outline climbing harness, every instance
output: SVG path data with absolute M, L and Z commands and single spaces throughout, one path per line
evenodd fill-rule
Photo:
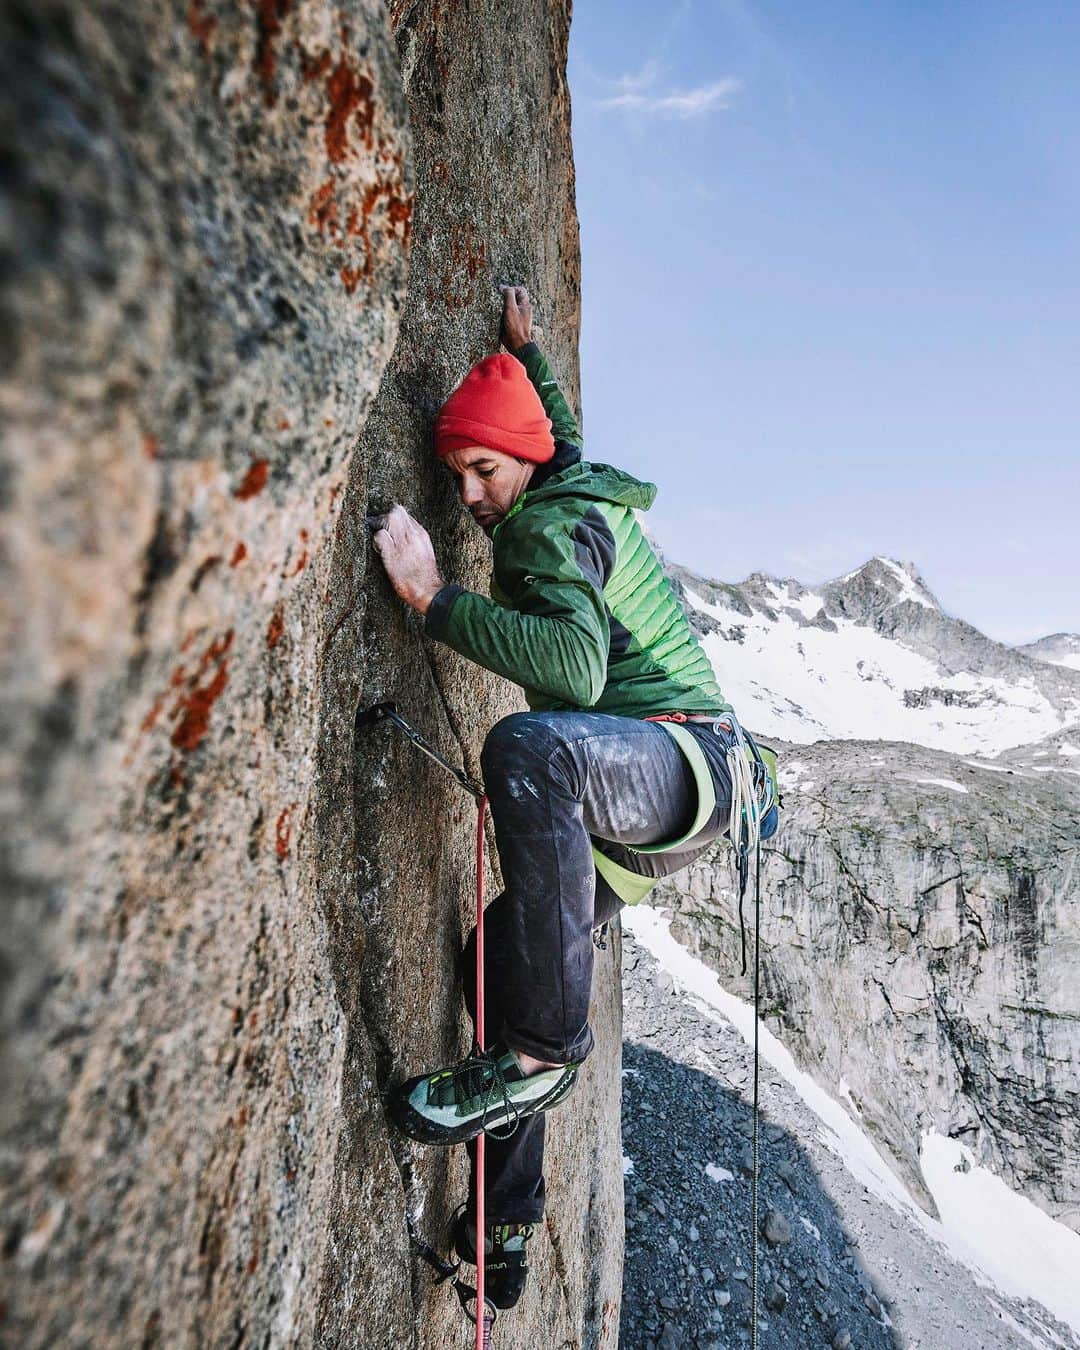
M 651 845 L 619 845 L 617 853 L 624 857 L 657 855 L 686 849 L 709 821 L 716 807 L 716 788 L 710 763 L 697 739 L 686 727 L 686 723 L 705 723 L 733 738 L 733 745 L 726 751 L 728 768 L 734 789 L 736 778 L 741 786 L 740 804 L 756 793 L 760 838 L 769 839 L 778 825 L 778 796 L 775 752 L 765 746 L 759 746 L 750 733 L 740 727 L 733 713 L 696 714 L 677 711 L 642 719 L 660 725 L 677 743 L 691 769 L 697 796 L 697 808 L 689 827 L 678 838 Z M 618 860 L 594 841 L 592 851 L 596 870 L 620 900 L 627 905 L 639 904 L 664 877 L 663 871 L 637 870 Z M 744 975 L 745 971 L 746 933 L 740 905 L 740 923 Z M 733 804 L 732 819 L 737 815 Z
M 393 702 L 382 702 L 360 711 L 357 717 L 357 729 L 385 720 L 404 733 L 413 745 L 451 775 L 477 801 L 476 850 L 476 966 L 474 1044 L 469 1058 L 489 1065 L 492 1061 L 484 1050 L 484 861 L 485 825 L 488 801 L 482 785 L 469 778 L 464 768 L 458 768 L 444 757 L 398 713 Z M 459 1278 L 459 1264 L 446 1262 L 417 1233 L 410 1217 L 408 1225 L 410 1236 L 419 1253 L 439 1274 L 438 1283 L 448 1280 L 458 1297 L 463 1310 L 475 1326 L 475 1350 L 490 1350 L 492 1332 L 497 1313 L 495 1306 L 485 1295 L 485 1264 L 482 1246 L 485 1228 L 485 1134 L 483 1128 L 476 1138 L 476 1189 L 475 1206 L 478 1256 L 475 1290 Z

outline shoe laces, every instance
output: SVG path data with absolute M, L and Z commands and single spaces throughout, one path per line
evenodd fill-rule
M 533 1236 L 535 1225 L 531 1223 L 522 1223 L 514 1225 L 493 1225 L 490 1230 L 492 1238 L 493 1252 L 497 1250 L 504 1252 L 519 1252 L 523 1255 L 526 1242 Z M 517 1233 L 511 1233 L 510 1228 L 517 1228 Z
M 514 1135 L 520 1120 L 520 1113 L 510 1096 L 505 1077 L 497 1059 L 488 1053 L 476 1051 L 474 1046 L 474 1052 L 454 1068 L 432 1080 L 429 1086 L 429 1100 L 440 1106 L 460 1106 L 465 1102 L 482 1097 L 481 1128 L 493 1138 L 501 1140 Z M 501 1106 L 508 1116 L 507 1128 L 499 1133 L 488 1127 L 488 1120 L 494 1107 Z

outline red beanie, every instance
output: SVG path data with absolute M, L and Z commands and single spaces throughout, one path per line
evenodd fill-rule
M 435 425 L 436 452 L 440 457 L 469 446 L 481 445 L 533 463 L 545 463 L 556 453 L 550 419 L 545 415 L 542 403 L 520 362 L 507 354 L 499 353 L 485 358 L 476 364 L 442 407 Z

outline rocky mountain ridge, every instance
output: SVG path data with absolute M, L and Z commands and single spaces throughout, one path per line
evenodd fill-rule
M 1080 634 L 1072 633 L 1055 633 L 1019 647 L 1016 649 L 1036 659 L 1074 669 L 1080 669 Z
M 1023 651 L 993 641 L 968 624 L 945 613 L 914 567 L 878 556 L 847 575 L 816 588 L 756 572 L 739 584 L 711 581 L 674 564 L 669 569 L 727 693 L 748 725 L 791 741 L 889 738 L 969 753 L 998 751 L 1033 741 L 1080 720 L 1080 671 L 1039 660 Z

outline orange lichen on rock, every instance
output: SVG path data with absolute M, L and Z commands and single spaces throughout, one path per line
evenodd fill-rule
M 214 33 L 217 27 L 217 19 L 212 16 L 205 14 L 202 0 L 191 0 L 187 12 L 186 19 L 189 30 L 196 39 L 201 43 L 203 56 L 209 56 Z
M 269 462 L 265 459 L 257 459 L 252 461 L 242 481 L 233 491 L 233 496 L 239 500 L 247 500 L 255 496 L 263 490 L 268 480 L 269 474 Z
M 170 738 L 171 744 L 176 748 L 188 753 L 195 749 L 205 737 L 209 729 L 210 715 L 214 705 L 223 692 L 228 682 L 228 653 L 233 643 L 234 633 L 231 628 L 225 635 L 211 643 L 201 657 L 199 669 L 189 689 L 174 707 L 172 715 L 180 718 Z M 197 682 L 213 666 L 217 666 L 213 676 L 205 686 Z
M 291 814 L 295 804 L 289 804 L 278 816 L 275 829 L 275 850 L 279 860 L 283 860 L 288 856 L 291 833 Z
M 478 276 L 488 268 L 486 242 L 482 239 L 476 240 L 474 226 L 468 221 L 459 221 L 451 228 L 449 244 L 449 265 L 443 274 L 443 303 L 451 310 L 464 308 L 474 301 L 476 288 L 475 283 Z M 460 291 L 455 287 L 455 277 L 460 276 L 461 272 L 467 273 L 468 281 Z
M 295 576 L 302 572 L 306 566 L 308 561 L 308 539 L 309 537 L 307 529 L 301 529 L 299 533 L 301 547 L 296 561 L 291 570 L 287 573 L 283 572 L 283 576 Z
M 140 726 L 140 735 L 144 735 L 153 729 L 161 713 L 168 695 L 168 689 L 158 694 L 143 720 Z
M 284 625 L 283 606 L 280 602 L 274 609 L 267 629 L 266 640 L 267 646 L 272 650 L 278 645 L 284 634 Z
M 335 183 L 333 179 L 328 179 L 313 194 L 309 202 L 308 223 L 322 234 L 336 235 L 341 231 L 338 222 L 338 209 L 335 193 Z
M 144 455 L 147 459 L 154 460 L 158 459 L 160 455 L 160 444 L 158 438 L 152 435 L 143 436 L 142 449 Z
M 330 51 L 325 49 L 316 58 L 305 53 L 301 53 L 301 70 L 304 81 L 310 83 L 322 77 L 329 69 L 332 59 Z
M 398 225 L 402 225 L 402 242 L 408 242 L 411 230 L 411 223 L 413 207 L 413 200 L 412 196 L 405 198 L 390 196 L 387 201 L 386 212 L 392 228 L 396 229 Z
M 349 132 L 350 122 L 354 123 L 361 139 L 367 148 L 371 148 L 374 114 L 373 83 L 369 77 L 349 65 L 344 52 L 327 80 L 326 87 L 329 104 L 325 125 L 325 144 L 328 157 L 334 163 L 341 163 L 350 151 Z
M 141 723 L 137 734 L 124 762 L 128 768 L 133 763 L 135 754 L 143 738 L 156 726 L 170 693 L 176 690 L 184 683 L 186 676 L 186 668 L 182 663 L 173 670 L 168 686 L 156 696 Z M 194 631 L 185 640 L 180 650 L 185 650 L 196 636 Z
M 408 244 L 410 235 L 413 206 L 413 196 L 401 197 L 396 190 L 399 185 L 398 181 L 379 181 L 368 186 L 359 207 L 351 209 L 346 224 L 346 234 L 360 237 L 364 249 L 364 264 L 362 269 L 345 267 L 341 268 L 341 276 L 348 292 L 352 294 L 361 278 L 368 279 L 373 275 L 374 265 L 370 228 L 371 218 L 379 202 L 385 198 L 385 210 L 391 234 L 395 234 L 400 225 L 402 244 Z
M 244 542 L 239 540 L 236 545 L 231 556 L 229 566 L 234 568 L 241 564 L 248 556 L 248 551 Z

